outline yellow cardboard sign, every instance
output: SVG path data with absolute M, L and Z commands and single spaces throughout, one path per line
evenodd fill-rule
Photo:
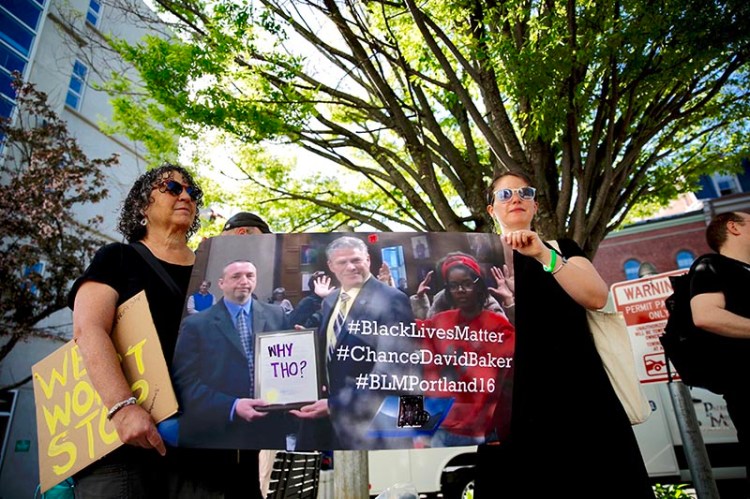
M 88 375 L 78 346 L 72 340 L 32 367 L 37 424 L 41 491 L 44 492 L 122 445 L 113 424 L 106 418 L 108 410 L 103 404 Z M 159 422 L 176 413 L 178 406 L 161 346 L 153 323 L 145 292 L 141 292 L 118 307 L 111 337 L 120 358 L 122 369 L 138 402 Z

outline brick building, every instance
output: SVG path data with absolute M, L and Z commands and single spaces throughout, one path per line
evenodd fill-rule
M 706 218 L 703 209 L 665 218 L 646 221 L 612 233 L 601 243 L 594 259 L 594 264 L 608 285 L 626 280 L 637 278 L 642 265 L 651 264 L 657 273 L 688 267 L 696 257 L 710 251 L 705 241 Z
M 700 191 L 678 201 L 654 218 L 633 224 L 611 233 L 602 241 L 594 258 L 593 263 L 608 285 L 626 280 L 637 278 L 645 272 L 659 273 L 688 267 L 696 257 L 711 251 L 705 240 L 706 225 L 715 214 L 728 211 L 741 210 L 750 212 L 750 161 L 743 160 L 743 172 L 736 174 L 716 174 L 702 178 Z

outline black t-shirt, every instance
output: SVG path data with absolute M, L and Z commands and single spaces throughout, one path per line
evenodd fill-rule
M 179 296 L 175 295 L 163 280 L 151 267 L 136 250 L 129 245 L 118 243 L 113 243 L 105 246 L 96 253 L 90 265 L 79 279 L 74 283 L 68 298 L 68 304 L 72 310 L 77 291 L 85 281 L 94 281 L 108 285 L 118 293 L 118 306 L 141 291 L 145 290 L 152 317 L 163 349 L 167 365 L 171 367 L 171 363 L 193 265 L 178 265 L 159 260 L 166 272 L 170 275 L 182 292 Z
M 709 254 L 700 257 L 691 280 L 691 297 L 701 294 L 720 292 L 724 294 L 726 305 L 726 310 L 744 317 L 750 318 L 750 265 L 719 254 Z
M 570 296 L 551 273 L 545 271 L 537 260 L 514 251 L 516 342 L 515 346 L 511 433 L 500 467 L 508 464 L 503 484 L 509 491 L 508 497 L 525 497 L 523 478 L 527 469 L 543 462 L 552 481 L 568 482 L 583 469 L 587 469 L 587 479 L 593 487 L 606 486 L 615 470 L 621 483 L 611 497 L 634 499 L 653 498 L 647 474 L 631 425 L 607 375 L 590 333 L 585 309 Z M 560 253 L 567 258 L 584 257 L 584 252 L 573 240 L 558 239 Z M 570 459 L 571 449 L 576 449 L 580 458 Z M 562 276 L 574 269 L 562 269 Z
M 152 316 L 167 363 L 170 368 L 179 327 L 183 314 L 192 267 L 172 264 L 158 260 L 182 292 L 177 297 L 138 252 L 129 245 L 115 242 L 105 246 L 98 251 L 88 268 L 74 284 L 68 298 L 68 304 L 72 310 L 77 291 L 85 281 L 96 281 L 107 285 L 118 291 L 118 305 L 145 289 Z M 208 489 L 227 492 L 241 490 L 250 497 L 260 497 L 257 489 L 251 489 L 246 484 L 257 483 L 257 450 L 243 451 L 216 449 L 169 448 L 166 461 L 152 450 L 128 446 L 124 446 L 109 454 L 98 463 L 103 464 L 136 462 L 147 466 L 167 478 L 166 469 L 170 468 L 176 469 L 180 475 L 198 483 L 209 482 Z M 240 486 L 237 463 L 241 455 L 243 465 L 241 478 L 248 480 Z M 156 490 L 154 484 L 149 484 L 151 490 Z
M 726 310 L 742 317 L 750 318 L 750 266 L 740 261 L 718 254 L 708 254 L 700 257 L 696 263 L 691 281 L 691 297 L 707 293 L 721 292 L 724 296 Z M 750 371 L 747 366 L 750 355 L 750 339 L 728 337 L 716 334 L 716 341 L 718 352 L 727 361 L 724 365 L 727 377 L 743 376 L 747 377 Z

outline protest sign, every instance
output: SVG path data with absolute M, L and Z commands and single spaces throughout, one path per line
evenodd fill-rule
M 111 421 L 106 420 L 108 408 L 104 406 L 89 377 L 79 347 L 72 340 L 32 367 L 39 448 L 40 483 L 42 493 L 122 445 Z M 118 307 L 111 337 L 120 358 L 122 369 L 139 404 L 158 422 L 176 413 L 177 403 L 157 333 L 153 324 L 145 292 L 141 292 Z
M 257 352 L 255 366 L 255 396 L 269 403 L 264 409 L 291 409 L 310 404 L 319 399 L 320 384 L 318 377 L 315 330 L 305 329 L 270 333 L 260 333 L 256 335 L 255 350 Z
M 173 363 L 174 385 L 182 404 L 179 422 L 179 445 L 188 447 L 309 450 L 318 449 L 346 449 L 353 450 L 471 445 L 502 438 L 499 418 L 509 418 L 515 338 L 511 290 L 507 296 L 490 297 L 489 288 L 502 288 L 490 270 L 508 268 L 500 238 L 491 234 L 427 233 L 267 234 L 205 239 L 197 250 L 190 290 L 205 280 L 218 284 L 211 289 L 217 302 L 211 308 L 183 317 Z M 289 314 L 273 303 L 273 290 L 282 287 L 294 308 Z M 443 263 L 447 257 L 456 268 L 449 284 Z M 331 278 L 330 286 L 315 286 L 315 276 Z M 416 296 L 421 283 L 428 292 Z M 506 313 L 499 302 L 511 303 Z M 294 337 L 295 329 L 306 331 Z

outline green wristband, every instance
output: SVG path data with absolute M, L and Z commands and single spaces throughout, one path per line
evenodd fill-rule
M 545 265 L 543 265 L 543 269 L 545 272 L 552 273 L 555 268 L 557 259 L 557 252 L 551 248 L 550 252 L 551 254 L 551 258 L 549 266 Z

